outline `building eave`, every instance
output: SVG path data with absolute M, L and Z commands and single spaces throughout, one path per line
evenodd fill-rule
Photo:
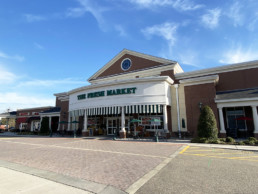
M 95 84 L 90 85 L 74 89 L 68 92 L 69 94 L 70 95 L 74 93 L 89 89 L 92 89 L 102 87 L 116 85 L 131 83 L 133 83 L 138 82 L 136 83 L 142 82 L 159 81 L 165 81 L 170 84 L 172 85 L 175 82 L 168 76 L 157 76 L 159 77 L 154 77 L 136 78 L 132 79 L 118 80 L 103 83 Z
M 212 68 L 205 69 L 194 71 L 181 73 L 175 74 L 176 79 L 180 80 L 183 79 L 197 77 L 214 74 L 222 73 L 226 72 L 237 71 L 247 69 L 257 68 L 258 66 L 258 60 L 254 60 L 256 61 L 252 61 L 239 63 L 228 65 L 221 66 Z

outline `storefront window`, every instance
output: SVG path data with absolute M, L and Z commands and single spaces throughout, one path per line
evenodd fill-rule
M 237 107 L 235 108 L 227 108 L 226 112 L 227 118 L 227 127 L 231 129 L 246 129 L 246 124 L 245 120 L 241 119 L 237 119 L 245 116 L 244 108 L 242 107 Z

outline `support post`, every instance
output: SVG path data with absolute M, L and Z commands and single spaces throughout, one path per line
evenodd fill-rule
M 180 113 L 179 102 L 178 89 L 179 85 L 177 84 L 174 85 L 174 86 L 176 90 L 176 95 L 177 109 L 177 113 L 178 127 L 179 138 L 181 139 L 181 130 L 180 117 Z
M 82 132 L 82 136 L 89 136 L 88 127 L 87 129 L 88 121 L 88 117 L 86 109 L 85 108 L 84 117 L 84 127 Z
M 257 106 L 252 106 L 253 119 L 254 125 L 254 135 L 257 139 L 258 137 L 258 117 L 257 110 Z
M 71 129 L 71 116 L 69 111 L 68 116 L 68 129 L 66 130 L 70 131 Z
M 167 106 L 165 105 L 163 105 L 163 121 L 164 129 L 167 133 L 168 131 L 168 126 L 167 111 Z
M 122 106 L 121 109 L 121 130 L 119 132 L 120 138 L 126 138 L 125 122 L 125 117 L 124 106 Z
M 50 115 L 49 117 L 49 127 L 50 133 L 50 137 L 52 137 L 52 129 L 51 125 L 52 121 L 52 117 Z
M 219 109 L 219 113 L 220 127 L 220 133 L 223 134 L 224 133 L 225 135 L 226 132 L 224 124 L 223 109 L 223 107 L 220 107 Z
M 61 112 L 60 112 L 58 125 L 57 131 L 60 131 L 60 126 L 61 122 L 60 124 L 61 120 Z

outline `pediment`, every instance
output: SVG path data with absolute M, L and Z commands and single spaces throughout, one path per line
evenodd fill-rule
M 93 80 L 109 77 L 117 75 L 126 74 L 147 69 L 158 67 L 164 65 L 174 64 L 178 63 L 174 61 L 148 55 L 125 49 L 124 49 L 110 61 L 92 76 L 87 80 L 90 82 Z M 130 61 L 130 64 L 125 64 L 124 62 L 126 68 L 125 68 L 121 65 L 123 61 L 127 61 L 126 62 Z

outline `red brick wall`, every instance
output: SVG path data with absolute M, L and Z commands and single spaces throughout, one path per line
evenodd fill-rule
M 97 77 L 111 76 L 109 75 L 111 75 L 123 73 L 142 69 L 159 65 L 163 64 L 161 63 L 155 62 L 150 60 L 134 56 L 127 54 L 126 54 L 123 56 L 118 60 L 110 67 Z M 124 72 L 121 68 L 121 63 L 125 58 L 129 58 L 132 62 L 132 64 L 129 70 L 125 71 Z
M 222 91 L 240 89 L 249 88 L 258 87 L 258 68 L 254 68 L 252 69 L 242 70 L 230 72 L 220 73 L 219 76 L 219 82 L 215 89 L 218 91 Z
M 165 71 L 161 72 L 161 76 L 168 76 L 172 79 L 175 80 L 174 71 L 175 70 L 167 70 L 169 71 Z
M 214 100 L 216 94 L 215 85 L 211 83 L 207 84 L 204 84 L 188 86 L 185 86 L 185 100 L 186 106 L 187 122 L 187 126 L 188 130 L 194 137 L 197 136 L 197 129 L 198 121 L 200 113 L 199 102 L 202 102 L 203 106 L 207 105 L 211 107 L 213 111 L 216 118 L 218 127 L 219 127 L 219 124 L 217 107 Z

